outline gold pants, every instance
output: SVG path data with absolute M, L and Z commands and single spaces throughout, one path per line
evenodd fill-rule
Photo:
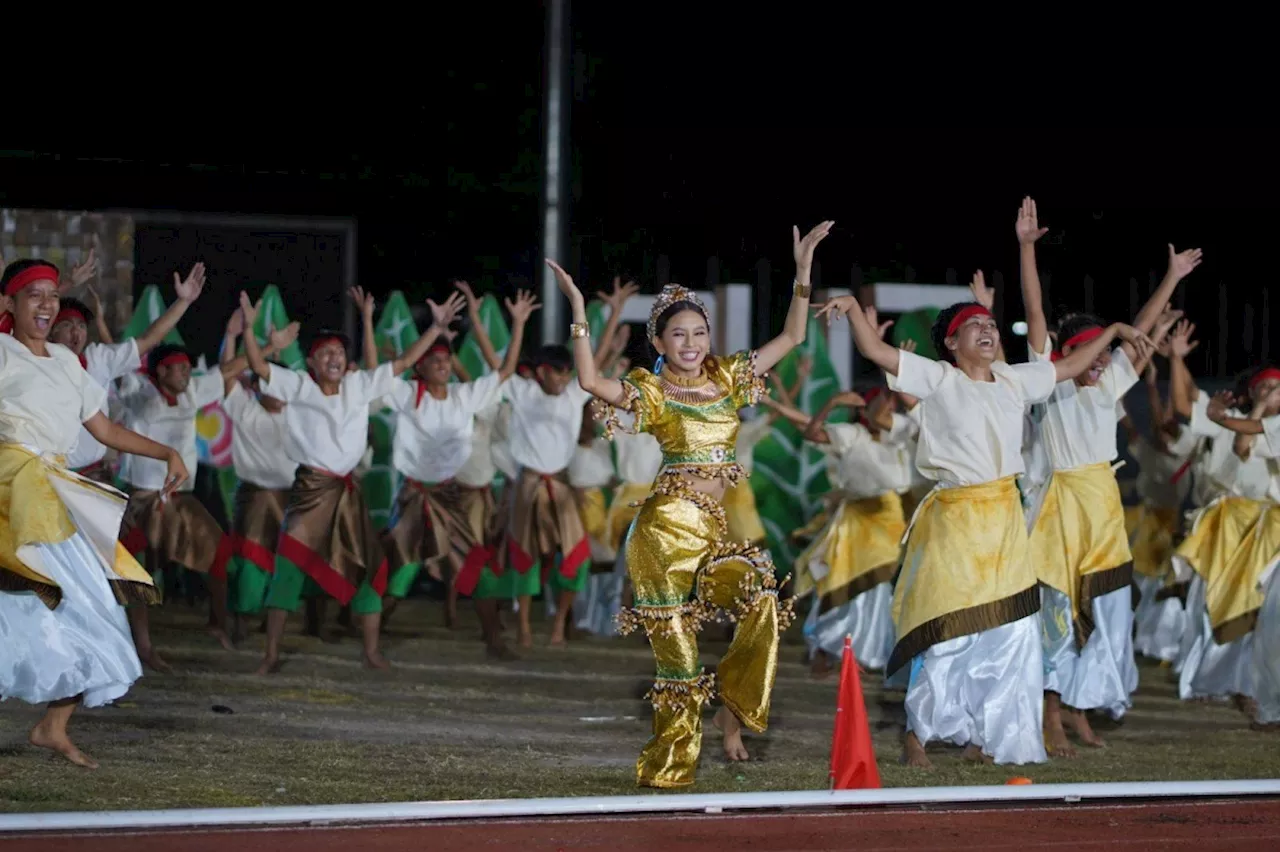
M 700 664 L 696 635 L 703 622 L 722 614 L 737 622 L 733 641 L 718 667 L 720 699 L 748 729 L 759 732 L 766 730 L 780 634 L 791 620 L 790 604 L 779 605 L 772 561 L 754 544 L 725 542 L 725 512 L 714 499 L 692 490 L 677 477 L 662 478 L 638 514 L 627 543 L 626 564 L 635 595 L 635 609 L 619 614 L 620 632 L 628 633 L 640 626 L 646 630 L 656 661 L 656 680 L 648 696 L 654 709 L 653 734 L 636 762 L 639 785 L 666 788 L 692 785 L 700 752 L 703 707 L 712 699 L 715 676 L 705 672 Z

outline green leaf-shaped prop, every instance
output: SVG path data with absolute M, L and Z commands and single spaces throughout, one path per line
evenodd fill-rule
M 493 295 L 486 295 L 481 298 L 479 309 L 479 320 L 489 337 L 500 359 L 504 358 L 511 339 L 511 335 L 502 306 Z M 470 376 L 475 379 L 489 372 L 489 368 L 473 335 L 468 334 L 457 351 L 459 360 Z
M 135 303 L 133 315 L 123 331 L 122 339 L 126 340 L 140 338 L 154 322 L 168 309 L 158 286 L 148 285 Z M 164 339 L 164 343 L 184 345 L 183 340 L 175 327 Z

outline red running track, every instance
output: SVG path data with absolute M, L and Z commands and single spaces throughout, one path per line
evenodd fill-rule
M 545 850 L 579 850 L 689 852 L 728 848 L 764 852 L 839 850 L 866 852 L 1060 849 L 1075 852 L 1173 850 L 1280 850 L 1280 799 L 1238 799 L 1226 801 L 1166 801 L 1138 804 L 1095 804 L 955 809 L 891 809 L 709 815 L 600 817 L 438 822 L 400 825 L 232 830 L 200 829 L 146 833 L 0 835 L 0 848 L 36 852 L 209 852 L 353 852 L 372 848 L 382 852 L 447 852 L 478 849 Z

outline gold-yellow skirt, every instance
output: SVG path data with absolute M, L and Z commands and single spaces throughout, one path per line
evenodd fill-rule
M 117 540 L 127 501 L 126 496 L 112 488 L 92 481 L 67 470 L 60 459 L 46 459 L 17 444 L 0 444 L 0 591 L 33 592 L 51 609 L 55 609 L 62 598 L 62 589 L 42 569 L 36 545 L 61 543 L 77 535 L 84 537 L 120 602 L 153 603 L 160 599 L 151 577 Z
M 906 525 L 900 496 L 891 492 L 880 496 L 840 502 L 831 521 L 795 561 L 796 598 L 816 591 L 822 600 L 821 611 L 842 605 L 863 592 L 892 579 L 898 564 Z
M 1055 470 L 1045 488 L 1044 497 L 1029 540 L 1030 559 L 1040 581 L 1070 597 L 1077 645 L 1082 648 L 1095 627 L 1092 600 L 1132 584 L 1132 559 L 1124 526 L 1124 511 L 1117 481 L 1110 465 L 1104 462 L 1068 470 Z
M 1180 516 L 1176 508 L 1137 506 L 1136 518 L 1130 533 L 1130 545 L 1135 573 L 1159 579 L 1165 577 L 1170 571 L 1175 539 L 1179 530 Z
M 1222 645 L 1240 638 L 1253 630 L 1264 598 L 1257 585 L 1262 571 L 1280 550 L 1280 520 L 1274 504 L 1237 497 L 1227 497 L 1214 502 L 1197 514 L 1189 534 L 1175 552 L 1204 579 L 1206 604 L 1215 641 Z
M 1040 611 L 1040 598 L 1036 577 L 1029 563 L 1026 526 L 1021 499 L 1013 476 L 974 486 L 935 489 L 923 499 L 910 526 L 901 569 L 895 585 L 892 613 L 898 639 L 885 670 L 888 676 L 935 644 L 1011 623 Z

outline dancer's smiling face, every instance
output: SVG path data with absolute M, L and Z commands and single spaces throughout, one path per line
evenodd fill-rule
M 447 350 L 437 349 L 432 351 L 418 362 L 415 366 L 415 373 L 430 387 L 447 387 L 452 370 L 452 356 Z
M 49 279 L 40 279 L 26 285 L 13 296 L 14 333 L 19 336 L 34 340 L 49 340 L 55 318 L 59 310 L 60 300 L 56 281 Z
M 334 384 L 339 384 L 346 375 L 348 359 L 345 345 L 339 340 L 330 340 L 316 347 L 307 360 L 308 367 L 317 379 Z
M 979 314 L 967 318 L 945 342 L 948 350 L 952 353 L 957 365 L 962 363 L 988 365 L 996 360 L 1000 344 L 1000 334 L 994 317 L 984 314 Z
M 78 355 L 82 355 L 88 343 L 88 336 L 87 325 L 82 318 L 75 316 L 68 316 L 55 324 L 48 338 L 53 342 L 65 346 Z
M 706 358 L 710 351 L 711 341 L 709 327 L 705 316 L 695 308 L 687 307 L 678 310 L 666 318 L 665 323 L 661 319 L 655 329 L 659 335 L 652 340 L 654 348 L 665 360 L 677 374 L 695 376 L 701 372 Z

